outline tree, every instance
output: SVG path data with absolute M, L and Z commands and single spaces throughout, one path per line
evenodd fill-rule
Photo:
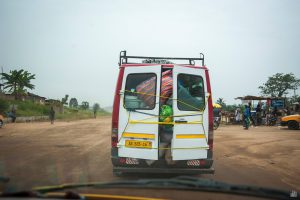
M 89 103 L 87 101 L 83 101 L 81 107 L 81 108 L 85 110 L 89 108 Z
M 66 93 L 65 97 L 63 97 L 61 101 L 63 105 L 67 105 L 67 103 L 69 95 L 67 94 Z
M 272 97 L 281 97 L 286 94 L 288 94 L 288 90 L 297 90 L 300 84 L 300 79 L 297 79 L 293 73 L 286 74 L 280 73 L 276 73 L 276 74 L 268 78 L 267 82 L 262 85 L 264 86 L 259 86 L 259 90 L 260 89 L 262 94 L 265 95 L 269 95 Z
M 230 112 L 235 112 L 235 110 L 240 106 L 233 104 L 235 105 L 226 105 L 225 109 L 223 110 Z
M 69 107 L 73 108 L 77 108 L 78 106 L 78 102 L 76 98 L 71 98 L 69 102 Z
M 294 103 L 300 103 L 300 96 L 298 95 L 293 95 L 288 101 L 287 103 L 290 105 L 292 105 Z
M 100 109 L 100 105 L 97 103 L 96 102 L 93 106 L 94 118 L 96 118 L 96 115 L 99 109 Z
M 220 98 L 215 102 L 221 105 L 223 109 L 224 108 L 226 107 L 226 105 L 225 100 L 222 98 Z
M 5 110 L 6 112 L 9 107 L 9 103 L 6 101 L 2 99 L 0 99 L 0 114 L 6 113 L 5 112 Z
M 9 92 L 13 92 L 12 93 L 15 97 L 15 99 L 18 99 L 27 92 L 26 88 L 33 90 L 35 86 L 32 83 L 31 85 L 31 80 L 35 79 L 35 74 L 32 74 L 22 69 L 20 70 L 11 70 L 10 73 L 1 73 L 2 77 L 3 80 L 7 82 L 2 83 L 4 84 L 4 89 L 9 89 Z

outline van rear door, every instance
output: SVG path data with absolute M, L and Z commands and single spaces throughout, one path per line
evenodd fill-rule
M 173 160 L 207 159 L 208 141 L 208 114 L 206 93 L 207 95 L 206 86 L 205 70 L 199 67 L 183 66 L 174 65 L 173 74 L 174 85 L 173 90 L 173 99 L 174 124 L 172 145 L 172 156 Z
M 121 93 L 119 117 L 118 136 L 118 155 L 121 157 L 127 157 L 145 159 L 158 160 L 158 123 L 159 105 L 159 95 L 160 91 L 161 69 L 161 65 L 151 65 L 149 66 L 129 66 L 125 67 Z

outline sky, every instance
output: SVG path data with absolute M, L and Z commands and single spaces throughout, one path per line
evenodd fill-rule
M 104 1 L 98 0 L 0 0 L 0 66 L 6 71 L 17 69 L 24 69 L 37 75 L 33 83 L 36 87 L 32 92 L 41 96 L 54 99 L 61 99 L 66 94 L 77 98 L 79 102 L 87 101 L 91 104 L 98 102 L 101 107 L 112 106 L 118 71 L 118 58 L 120 50 L 127 50 L 127 55 L 150 56 L 191 57 L 198 57 L 201 51 L 205 56 L 205 63 L 210 71 L 213 99 L 223 98 L 227 104 L 241 103 L 233 99 L 238 96 L 251 95 L 260 95 L 258 87 L 267 81 L 268 77 L 276 73 L 293 73 L 300 79 L 300 0 L 294 0 L 219 0 L 215 1 L 207 0 L 187 0 L 183 1 L 169 0 L 119 0 Z M 300 95 L 299 89 L 296 94 Z

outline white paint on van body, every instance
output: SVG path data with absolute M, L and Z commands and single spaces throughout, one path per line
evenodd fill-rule
M 174 117 L 174 121 L 180 120 L 189 122 L 198 121 L 203 121 L 203 127 L 202 124 L 175 124 L 173 130 L 173 138 L 171 146 L 172 148 L 172 159 L 175 160 L 205 159 L 207 158 L 207 150 L 202 148 L 208 148 L 207 140 L 208 136 L 208 110 L 207 99 L 205 99 L 206 105 L 203 115 L 198 111 L 183 111 L 178 109 L 177 102 L 177 82 L 178 74 L 188 74 L 201 76 L 203 79 L 204 92 L 207 94 L 206 78 L 205 74 L 205 70 L 198 68 L 191 68 L 180 66 L 175 65 L 173 69 L 173 99 L 174 97 L 173 104 L 173 110 L 174 116 L 179 115 L 188 115 L 192 113 L 196 113 L 200 115 L 192 116 L 186 116 Z M 182 139 L 178 139 L 175 137 L 179 134 L 205 134 L 205 138 Z M 188 149 L 193 148 L 195 149 Z
M 158 160 L 158 138 L 159 140 L 158 133 L 158 124 L 128 124 L 125 132 L 136 133 L 142 133 L 155 134 L 155 139 L 137 139 L 123 138 L 122 135 L 125 129 L 126 125 L 128 121 L 129 112 L 124 107 L 124 95 L 121 95 L 120 103 L 119 120 L 118 136 L 119 140 L 118 147 L 118 153 L 120 157 L 127 157 L 145 159 Z M 157 77 L 156 94 L 160 94 L 161 66 L 154 65 L 156 66 L 130 67 L 126 67 L 124 73 L 122 87 L 122 91 L 124 91 L 127 77 L 129 74 L 144 73 L 155 73 Z M 125 141 L 127 140 L 151 141 L 153 149 L 133 148 L 125 148 Z M 157 117 L 146 120 L 143 119 L 152 117 L 148 115 L 135 112 L 130 112 L 130 120 L 141 120 L 145 121 L 158 122 L 158 118 Z M 159 111 L 159 98 L 157 95 L 156 100 L 156 104 L 154 109 L 150 110 L 139 110 L 142 112 L 147 113 L 153 115 L 158 115 Z
M 151 117 L 145 114 L 134 112 L 130 112 L 130 120 L 141 120 L 155 123 L 151 124 L 127 124 L 129 119 L 129 112 L 124 107 L 124 94 L 121 94 L 120 103 L 118 136 L 119 140 L 118 145 L 118 155 L 121 157 L 128 157 L 142 159 L 158 160 L 158 146 L 159 141 L 158 130 L 159 125 L 154 122 L 159 122 L 157 117 L 146 120 L 143 119 Z M 208 138 L 208 104 L 206 102 L 206 106 L 203 115 L 174 117 L 174 121 L 178 120 L 182 120 L 190 122 L 195 121 L 202 121 L 204 124 L 174 124 L 173 137 L 171 145 L 172 150 L 171 151 L 173 160 L 180 160 L 203 159 L 207 159 L 207 150 L 204 148 L 208 148 L 207 140 Z M 157 65 L 153 66 L 142 66 L 126 67 L 124 73 L 121 92 L 122 90 L 124 93 L 127 76 L 133 73 L 155 73 L 157 77 L 156 94 L 156 104 L 154 109 L 150 110 L 141 110 L 139 111 L 153 115 L 159 115 L 159 99 L 161 79 L 161 65 Z M 203 80 L 204 91 L 207 95 L 207 85 L 205 73 L 205 70 L 200 68 L 191 68 L 182 66 L 174 65 L 173 72 L 173 109 L 174 115 L 187 115 L 191 113 L 201 113 L 198 111 L 182 111 L 177 108 L 177 76 L 181 73 L 201 76 Z M 125 141 L 131 139 L 129 140 L 152 141 L 152 149 L 136 148 L 129 148 L 125 147 Z M 141 139 L 125 138 L 121 136 L 126 126 L 126 132 L 135 133 L 142 133 L 155 134 L 155 139 Z M 181 139 L 175 137 L 179 134 L 205 134 L 205 138 Z M 205 101 L 208 101 L 206 97 Z

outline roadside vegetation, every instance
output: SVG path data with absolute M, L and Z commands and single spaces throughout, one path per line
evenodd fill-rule
M 47 116 L 49 115 L 50 107 L 49 105 L 38 104 L 31 101 L 13 100 L 6 100 L 0 99 L 0 113 L 4 114 L 6 117 L 8 112 L 9 113 L 11 109 L 11 106 L 14 105 L 17 109 L 17 114 L 16 112 L 17 117 L 21 117 L 42 116 Z M 94 118 L 94 112 L 92 109 L 76 108 L 70 108 L 65 106 L 62 113 L 57 113 L 56 115 L 56 119 L 74 120 L 79 119 L 83 119 Z M 99 108 L 96 113 L 97 116 L 104 116 L 109 115 L 111 114 L 107 112 L 100 108 Z
M 95 103 L 91 108 L 88 101 L 83 101 L 80 105 L 75 97 L 72 97 L 68 104 L 69 95 L 67 94 L 60 100 L 51 99 L 47 99 L 34 94 L 28 92 L 28 90 L 32 90 L 36 87 L 32 82 L 35 78 L 35 74 L 32 74 L 22 69 L 20 70 L 10 70 L 9 73 L 0 73 L 2 82 L 0 85 L 0 115 L 4 115 L 4 117 L 28 117 L 45 116 L 49 116 L 51 107 L 55 110 L 55 118 L 62 120 L 72 120 L 94 118 L 101 116 L 110 115 L 110 113 L 102 109 L 98 103 Z
M 49 106 L 44 105 L 40 104 L 37 104 L 31 101 L 13 100 L 0 100 L 0 108 L 1 108 L 0 112 L 4 114 L 5 115 L 7 115 L 8 111 L 9 113 L 13 104 L 16 107 L 17 111 L 17 117 L 20 116 L 24 117 L 31 116 L 43 116 L 48 115 L 49 111 Z
M 61 113 L 57 114 L 56 119 L 65 120 L 74 120 L 85 119 L 94 118 L 94 114 L 93 110 L 87 109 L 88 110 L 82 109 L 77 109 L 69 108 L 65 108 L 64 111 L 64 113 Z M 96 116 L 107 116 L 111 115 L 111 114 L 101 109 L 97 112 Z

